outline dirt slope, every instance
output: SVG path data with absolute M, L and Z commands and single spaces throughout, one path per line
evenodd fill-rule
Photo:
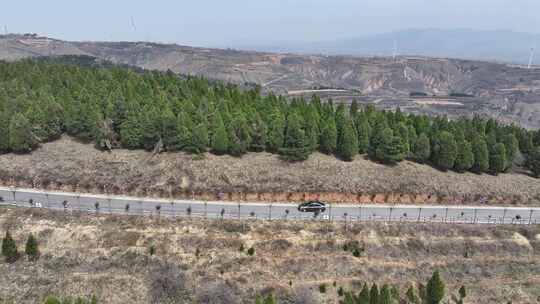
M 486 199 L 486 204 L 540 206 L 540 180 L 522 174 L 480 175 L 469 173 L 442 172 L 428 166 L 405 161 L 393 167 L 378 164 L 359 156 L 352 162 L 342 162 L 334 157 L 316 153 L 304 162 L 290 163 L 280 160 L 278 156 L 267 153 L 251 153 L 239 158 L 206 154 L 204 160 L 194 160 L 193 156 L 181 153 L 166 153 L 155 155 L 143 151 L 115 150 L 111 152 L 100 152 L 90 144 L 82 144 L 64 136 L 61 140 L 45 144 L 31 154 L 25 155 L 5 154 L 0 156 L 0 184 L 99 193 L 117 193 L 166 197 L 196 197 L 202 199 L 215 199 L 219 192 L 226 193 L 226 199 L 256 201 L 299 201 L 318 196 L 323 200 L 335 202 L 382 203 L 479 204 Z
M 331 284 L 355 289 L 362 282 L 395 283 L 403 293 L 410 282 L 425 281 L 435 268 L 440 269 L 449 289 L 456 291 L 462 284 L 467 287 L 469 295 L 467 303 L 536 303 L 540 300 L 540 227 L 452 226 L 439 225 L 365 224 L 346 227 L 321 223 L 239 222 L 218 221 L 206 222 L 197 219 L 169 220 L 156 218 L 100 217 L 54 213 L 43 210 L 19 210 L 0 208 L 0 235 L 9 228 L 22 251 L 24 242 L 30 231 L 37 236 L 42 254 L 40 261 L 30 262 L 24 258 L 14 264 L 0 263 L 0 298 L 19 303 L 36 303 L 47 294 L 78 295 L 96 294 L 103 303 L 228 303 L 252 303 L 256 293 L 274 292 L 283 303 L 337 303 L 336 289 Z M 343 248 L 343 244 L 356 242 L 362 254 L 357 258 Z M 239 251 L 241 245 L 255 248 L 254 257 Z M 317 286 L 325 282 L 329 288 L 326 294 L 319 293 Z M 156 247 L 156 255 L 150 256 L 148 252 L 151 245 Z

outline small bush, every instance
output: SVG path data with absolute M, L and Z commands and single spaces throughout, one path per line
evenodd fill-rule
M 155 245 L 151 245 L 149 248 L 149 253 L 152 257 L 156 252 L 156 248 Z
M 251 247 L 247 250 L 247 254 L 250 256 L 253 256 L 255 252 L 255 249 L 252 247 Z
M 353 256 L 356 257 L 360 257 L 361 253 L 359 249 L 357 248 L 355 248 L 352 252 Z
M 340 286 L 337 291 L 337 293 L 339 297 L 343 297 L 344 295 L 344 291 L 343 287 Z
M 241 244 L 239 250 L 240 252 L 244 252 L 245 248 L 244 249 L 244 244 Z
M 321 284 L 319 286 L 319 292 L 324 294 L 325 292 L 326 294 L 327 287 L 325 283 Z
M 58 298 L 53 296 L 50 296 L 45 299 L 44 304 L 61 304 L 61 302 Z

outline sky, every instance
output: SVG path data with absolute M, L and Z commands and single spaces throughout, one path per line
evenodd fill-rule
M 124 41 L 143 40 L 201 46 L 267 45 L 285 42 L 328 41 L 343 38 L 349 38 L 412 28 L 440 28 L 444 29 L 467 28 L 482 30 L 506 29 L 523 32 L 540 33 L 540 0 L 189 0 L 145 0 L 88 0 L 84 1 L 64 0 L 3 0 L 0 4 L 0 25 L 2 32 L 5 25 L 10 33 L 35 33 L 61 39 L 74 40 L 91 40 Z

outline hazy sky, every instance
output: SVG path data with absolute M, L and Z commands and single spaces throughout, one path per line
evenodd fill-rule
M 410 28 L 449 28 L 504 29 L 536 33 L 540 33 L 540 0 L 189 0 L 145 0 L 88 0 L 84 1 L 70 0 L 2 0 L 0 7 L 0 27 L 7 25 L 9 32 L 32 32 L 68 40 L 149 40 L 203 46 L 224 46 L 266 44 L 289 41 L 323 41 Z M 131 25 L 131 15 L 135 21 L 136 31 Z

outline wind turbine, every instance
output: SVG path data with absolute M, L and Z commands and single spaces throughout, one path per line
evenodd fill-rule
M 530 55 L 528 64 L 527 69 L 531 69 L 534 57 L 535 50 L 536 46 L 536 42 L 533 47 L 532 47 L 530 51 Z
M 137 30 L 134 18 L 132 15 L 130 18 L 130 24 L 134 31 L 136 32 Z
M 392 56 L 394 61 L 395 61 L 398 54 L 398 46 L 397 39 L 394 39 L 393 54 Z

